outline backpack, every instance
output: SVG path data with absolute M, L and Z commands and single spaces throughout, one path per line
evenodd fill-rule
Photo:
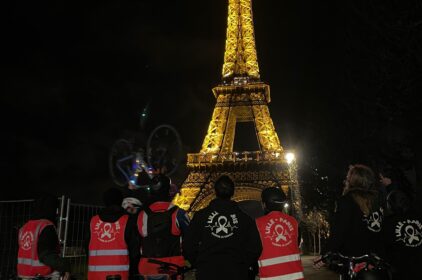
M 142 243 L 142 256 L 151 258 L 158 258 L 181 255 L 180 236 L 173 235 L 171 231 L 172 227 L 172 215 L 179 207 L 173 207 L 165 211 L 157 212 L 152 211 L 148 206 L 144 210 L 148 217 L 147 222 L 147 236 L 143 238 Z

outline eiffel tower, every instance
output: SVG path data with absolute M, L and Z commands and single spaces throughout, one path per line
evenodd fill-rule
M 212 90 L 217 101 L 212 116 L 200 153 L 188 154 L 186 163 L 190 173 L 183 184 L 179 194 L 175 196 L 174 203 L 192 214 L 206 206 L 214 197 L 213 184 L 218 177 L 224 174 L 229 175 L 236 183 L 234 198 L 237 201 L 251 200 L 260 201 L 261 190 L 271 186 L 280 187 L 288 196 L 293 204 L 293 211 L 296 216 L 301 217 L 301 203 L 296 174 L 296 164 L 285 158 L 287 154 L 282 147 L 270 116 L 268 105 L 270 101 L 270 86 L 260 81 L 259 69 L 255 44 L 252 10 L 252 0 L 229 0 L 226 42 L 222 75 L 222 83 Z M 233 151 L 236 127 L 237 122 L 253 122 L 259 149 L 258 151 Z

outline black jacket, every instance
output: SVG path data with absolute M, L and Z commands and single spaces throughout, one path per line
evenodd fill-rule
M 183 251 L 185 256 L 197 270 L 196 279 L 200 280 L 209 279 L 229 279 L 234 280 L 239 279 L 243 280 L 248 278 L 248 269 L 256 263 L 262 251 L 262 247 L 258 231 L 255 222 L 238 207 L 237 203 L 229 200 L 216 199 L 211 202 L 209 206 L 197 212 L 194 216 L 186 233 L 183 245 Z
M 40 261 L 53 269 L 62 273 L 66 272 L 70 272 L 70 263 L 65 259 L 61 257 L 58 250 L 59 246 L 58 235 L 55 226 L 46 226 L 40 235 L 38 241 L 37 246 L 37 250 L 38 256 Z M 56 197 L 50 196 L 45 196 L 35 202 L 34 208 L 34 212 L 30 220 L 35 220 L 44 219 L 48 220 L 55 224 L 56 220 L 56 210 L 58 206 L 58 201 Z
M 367 217 L 363 214 L 359 207 L 350 194 L 346 194 L 339 199 L 337 203 L 337 208 L 334 215 L 334 219 L 331 224 L 330 237 L 327 244 L 327 251 L 338 252 L 348 256 L 358 256 L 370 253 L 383 254 L 380 231 L 381 231 L 383 217 L 382 210 L 379 210 L 372 213 Z
M 129 256 L 130 264 L 130 275 L 134 275 L 138 274 L 138 264 L 140 257 L 140 240 L 139 235 L 137 229 L 136 220 L 136 216 L 129 215 L 129 218 L 126 226 L 125 233 L 125 241 L 128 247 Z M 104 222 L 114 223 L 123 215 L 127 214 L 122 207 L 118 206 L 109 206 L 111 207 L 104 208 L 99 214 L 100 219 Z M 87 233 L 86 243 L 85 243 L 87 255 L 89 251 L 90 233 L 89 227 Z
M 37 250 L 38 256 L 40 261 L 53 269 L 62 273 L 66 272 L 70 272 L 70 265 L 68 261 L 60 256 L 58 250 L 59 242 L 58 237 L 55 226 L 46 226 L 40 235 L 37 246 Z
M 393 279 L 414 279 L 415 275 L 419 275 L 420 265 L 422 262 L 422 219 L 421 214 L 414 209 L 410 209 L 406 214 L 394 214 L 386 217 L 382 232 L 383 242 L 384 242 L 387 262 L 391 264 L 393 268 Z

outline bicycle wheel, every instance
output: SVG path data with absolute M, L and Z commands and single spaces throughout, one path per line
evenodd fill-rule
M 135 160 L 135 154 L 133 150 L 132 145 L 128 140 L 124 139 L 118 139 L 113 145 L 110 152 L 109 157 L 109 169 L 111 177 L 115 184 L 122 187 L 127 186 L 130 177 L 134 174 L 135 170 L 134 166 Z
M 160 125 L 153 130 L 148 139 L 147 144 L 147 156 L 148 164 L 155 169 L 168 176 L 172 175 L 177 169 L 181 161 L 182 157 L 182 144 L 180 136 L 176 129 L 172 126 L 168 125 Z

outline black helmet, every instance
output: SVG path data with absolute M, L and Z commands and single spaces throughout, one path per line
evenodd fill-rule
M 270 211 L 278 210 L 282 210 L 287 200 L 287 198 L 283 191 L 279 188 L 275 187 L 268 187 L 262 191 L 261 196 L 262 201 L 265 205 L 265 208 Z

